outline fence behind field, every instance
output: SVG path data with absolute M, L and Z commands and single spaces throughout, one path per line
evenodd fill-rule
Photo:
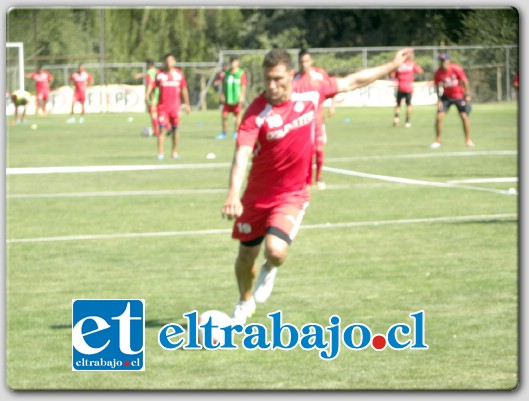
M 513 80 L 518 71 L 519 50 L 517 45 L 503 45 L 501 46 L 479 46 L 415 47 L 415 60 L 425 71 L 424 76 L 417 79 L 428 81 L 433 79 L 433 75 L 438 66 L 438 56 L 440 52 L 449 51 L 452 61 L 462 66 L 467 73 L 471 85 L 474 102 L 491 102 L 515 100 L 517 94 L 513 87 Z M 239 57 L 241 67 L 246 71 L 248 80 L 248 93 L 246 98 L 249 102 L 263 90 L 261 61 L 268 50 L 223 50 L 219 52 L 217 60 L 201 62 L 180 62 L 176 65 L 185 73 L 192 105 L 201 110 L 218 108 L 219 104 L 218 90 L 213 84 L 216 76 L 221 69 L 222 62 L 235 54 Z M 342 75 L 387 62 L 393 57 L 396 47 L 364 47 L 360 48 L 316 48 L 310 49 L 316 65 L 325 69 L 332 75 Z M 143 78 L 136 78 L 136 74 L 145 73 L 145 63 L 138 62 L 124 63 L 101 63 L 94 58 L 82 61 L 86 69 L 93 75 L 96 85 L 143 85 Z M 44 64 L 43 68 L 54 75 L 55 81 L 51 89 L 68 85 L 69 76 L 77 69 L 78 64 Z M 6 89 L 13 92 L 19 85 L 20 69 L 16 54 L 8 51 L 6 67 Z M 36 68 L 30 59 L 25 61 L 24 73 L 32 72 Z M 297 69 L 297 54 L 300 49 L 289 49 Z M 34 82 L 26 79 L 26 88 L 30 91 L 34 91 Z
M 467 73 L 475 102 L 485 102 L 510 101 L 516 99 L 516 93 L 513 89 L 514 78 L 518 72 L 518 66 L 519 54 L 517 45 L 504 45 L 500 46 L 448 46 L 444 47 L 424 46 L 414 48 L 415 60 L 425 71 L 423 80 L 433 80 L 434 73 L 439 67 L 438 55 L 445 51 L 449 53 L 452 61 L 462 66 Z M 364 47 L 360 48 L 314 48 L 310 49 L 316 66 L 324 68 L 329 74 L 339 76 L 390 61 L 395 53 L 400 47 Z M 252 98 L 263 90 L 261 61 L 267 50 L 225 50 L 220 52 L 219 60 L 226 60 L 235 55 L 239 57 L 241 66 L 246 70 L 250 79 L 250 90 L 248 98 Z M 297 68 L 297 55 L 300 49 L 288 49 Z

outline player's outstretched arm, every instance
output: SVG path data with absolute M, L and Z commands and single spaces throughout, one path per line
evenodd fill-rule
M 393 60 L 390 62 L 376 67 L 370 68 L 354 73 L 348 75 L 342 78 L 337 78 L 338 92 L 345 92 L 354 90 L 367 85 L 376 80 L 388 74 L 400 66 L 408 57 L 413 50 L 413 49 L 408 48 L 399 50 L 395 55 Z
M 231 169 L 228 194 L 225 202 L 222 208 L 222 216 L 227 218 L 229 220 L 238 217 L 242 214 L 243 210 L 241 202 L 241 191 L 244 180 L 249 159 L 253 149 L 249 146 L 237 146 L 234 156 Z

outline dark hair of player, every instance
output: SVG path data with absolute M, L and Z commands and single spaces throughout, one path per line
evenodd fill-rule
M 288 70 L 292 70 L 292 60 L 290 55 L 285 49 L 276 48 L 267 53 L 263 61 L 263 67 L 266 69 L 272 68 L 280 64 L 282 64 L 286 66 Z
M 176 59 L 176 56 L 172 53 L 168 53 L 164 55 L 163 59 L 165 60 L 170 57 L 172 57 Z
M 240 59 L 236 56 L 231 56 L 230 58 L 230 62 L 232 62 L 236 60 L 238 60 Z
M 147 66 L 154 66 L 155 62 L 154 64 L 154 60 L 150 59 L 147 59 L 146 62 Z
M 304 56 L 307 55 L 311 55 L 310 51 L 307 49 L 304 48 L 300 50 L 298 54 L 298 59 L 300 59 Z

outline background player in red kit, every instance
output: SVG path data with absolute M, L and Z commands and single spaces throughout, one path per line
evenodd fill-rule
M 175 67 L 176 63 L 176 56 L 167 53 L 164 57 L 164 69 L 157 72 L 155 82 L 151 83 L 146 93 L 146 99 L 149 99 L 151 93 L 155 87 L 159 87 L 159 99 L 157 108 L 158 112 L 158 120 L 160 128 L 160 133 L 158 137 L 158 160 L 164 160 L 164 143 L 165 135 L 172 133 L 173 141 L 172 154 L 172 158 L 176 160 L 180 159 L 178 152 L 178 141 L 179 137 L 178 128 L 179 124 L 181 103 L 180 96 L 184 97 L 186 115 L 190 113 L 190 108 L 189 95 L 185 78 L 182 71 Z
M 37 100 L 37 109 L 38 113 L 42 115 L 46 114 L 46 107 L 49 97 L 50 87 L 54 80 L 53 75 L 43 69 L 42 65 L 38 65 L 35 72 L 26 75 L 26 77 L 34 80 L 35 81 Z
M 318 109 L 317 117 L 317 121 L 315 129 L 315 137 L 314 150 L 316 166 L 316 184 L 317 188 L 322 190 L 325 189 L 325 184 L 322 179 L 322 170 L 324 158 L 324 146 L 327 140 L 325 121 L 325 110 L 322 104 Z M 320 81 L 327 80 L 329 77 L 327 73 L 324 69 L 313 66 L 313 61 L 312 56 L 308 50 L 303 49 L 298 53 L 299 71 L 295 76 L 294 80 L 306 79 L 309 80 Z M 331 117 L 334 113 L 334 99 L 332 99 L 331 107 L 329 109 L 328 116 Z M 310 174 L 308 184 L 312 186 L 312 174 Z
M 411 128 L 411 120 L 412 108 L 411 103 L 413 91 L 413 83 L 415 74 L 424 74 L 423 69 L 413 61 L 413 53 L 411 53 L 408 60 L 401 65 L 398 69 L 391 74 L 391 76 L 397 79 L 398 85 L 396 97 L 396 104 L 394 112 L 393 126 L 397 126 L 400 121 L 399 114 L 400 116 L 400 107 L 403 99 L 405 100 L 406 106 L 406 117 L 405 128 Z
M 235 323 L 242 324 L 255 312 L 256 302 L 264 302 L 271 293 L 277 269 L 285 260 L 288 247 L 299 229 L 309 198 L 307 187 L 307 175 L 310 171 L 313 153 L 313 133 L 317 120 L 316 116 L 318 108 L 324 100 L 340 92 L 351 91 L 366 85 L 383 76 L 388 74 L 402 64 L 411 50 L 405 49 L 399 51 L 390 63 L 351 74 L 343 78 L 331 78 L 320 81 L 299 80 L 293 82 L 294 74 L 290 55 L 284 49 L 274 49 L 266 55 L 263 62 L 265 91 L 252 102 L 245 114 L 240 128 L 230 175 L 229 191 L 222 209 L 222 215 L 235 221 L 232 236 L 240 242 L 235 268 L 240 297 L 232 315 Z M 263 242 L 265 247 L 264 253 L 265 259 L 253 292 L 252 287 L 256 272 L 256 260 Z M 248 177 L 246 189 L 241 200 L 241 191 L 249 158 L 253 153 L 252 166 Z
M 438 110 L 436 122 L 436 140 L 429 146 L 433 149 L 441 147 L 441 137 L 444 118 L 446 113 L 452 104 L 456 105 L 462 121 L 465 135 L 465 140 L 466 146 L 471 147 L 475 146 L 471 139 L 469 116 L 471 99 L 469 82 L 463 69 L 459 66 L 451 62 L 447 53 L 442 53 L 439 57 L 441 63 L 441 67 L 436 72 L 434 76 L 434 83 L 437 91 L 438 99 Z M 443 89 L 442 96 L 439 90 Z
M 94 80 L 91 74 L 86 71 L 82 62 L 78 67 L 77 71 L 72 73 L 69 79 L 69 82 L 73 82 L 75 89 L 72 102 L 70 117 L 67 121 L 67 123 L 75 123 L 74 108 L 76 103 L 81 103 L 81 111 L 79 120 L 80 124 L 84 122 L 86 91 L 87 87 L 93 85 Z

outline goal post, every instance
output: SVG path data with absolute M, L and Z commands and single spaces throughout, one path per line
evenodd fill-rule
M 24 44 L 21 42 L 6 42 L 6 63 L 7 75 L 11 73 L 14 79 L 8 79 L 6 83 L 7 88 L 11 90 L 11 91 L 19 89 L 21 90 L 25 90 L 24 77 Z M 18 56 L 13 61 L 7 51 L 11 48 L 18 50 Z M 17 80 L 18 77 L 18 87 L 15 87 Z

